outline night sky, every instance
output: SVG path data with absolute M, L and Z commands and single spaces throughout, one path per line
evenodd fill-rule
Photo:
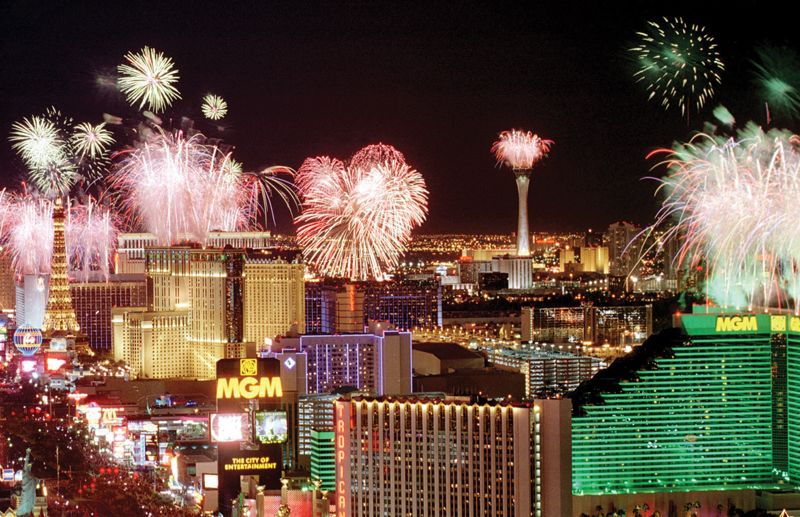
M 651 7 L 651 2 L 602 8 L 607 2 L 556 8 L 553 2 L 413 2 L 300 5 L 294 2 L 126 2 L 6 1 L 0 7 L 0 94 L 0 172 L 3 186 L 17 185 L 23 172 L 5 137 L 14 121 L 54 105 L 80 120 L 99 122 L 103 112 L 121 115 L 128 109 L 121 97 L 96 90 L 95 73 L 114 69 L 126 52 L 150 45 L 173 58 L 182 78 L 178 85 L 183 97 L 167 114 L 193 117 L 200 128 L 235 145 L 235 157 L 253 169 L 276 164 L 298 167 L 305 157 L 326 154 L 346 159 L 364 145 L 379 141 L 397 146 L 426 179 L 430 192 L 430 214 L 420 233 L 483 232 L 509 233 L 515 229 L 516 193 L 511 172 L 496 167 L 489 149 L 498 131 L 514 127 L 528 129 L 555 141 L 550 157 L 535 169 L 530 198 L 531 224 L 533 231 L 599 229 L 620 218 L 648 224 L 656 208 L 655 182 L 641 180 L 655 163 L 644 160 L 648 151 L 687 137 L 711 116 L 708 108 L 688 124 L 677 112 L 663 112 L 632 79 L 625 50 L 648 19 L 674 14 L 704 25 L 716 37 L 727 68 L 715 104 L 724 103 L 740 121 L 764 118 L 752 85 L 750 60 L 756 44 L 767 42 L 797 46 L 797 33 L 791 13 L 762 9 L 763 3 L 737 4 L 720 2 L 699 12 L 688 3 L 685 9 Z M 201 97 L 211 91 L 226 98 L 230 109 L 223 134 L 205 124 L 199 111 Z M 288 216 L 282 215 L 278 230 L 292 230 Z

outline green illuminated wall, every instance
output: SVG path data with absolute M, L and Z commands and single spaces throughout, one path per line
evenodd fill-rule
M 324 490 L 334 490 L 336 481 L 335 477 L 334 436 L 334 432 L 312 430 L 311 435 L 311 480 L 321 480 L 321 488 Z
M 620 381 L 620 393 L 602 392 L 602 403 L 583 404 L 572 422 L 573 491 L 575 495 L 745 488 L 776 486 L 780 472 L 773 470 L 773 420 L 784 413 L 773 413 L 773 372 L 782 370 L 773 368 L 775 357 L 768 319 L 765 326 L 759 316 L 759 330 L 745 334 L 705 332 L 705 336 L 695 335 L 684 344 L 677 344 L 655 361 L 656 368 L 637 370 L 630 381 Z M 786 385 L 788 414 L 797 414 L 800 405 L 800 340 L 793 348 L 791 339 L 787 351 Z M 790 476 L 800 475 L 800 426 L 789 417 L 788 428 L 788 468 Z M 691 324 L 684 327 L 694 334 Z M 783 400 L 778 392 L 775 400 Z
M 788 419 L 787 426 L 788 436 L 787 440 L 788 452 L 788 476 L 795 481 L 800 480 L 800 336 L 790 335 L 788 340 L 787 351 L 787 395 L 786 399 Z

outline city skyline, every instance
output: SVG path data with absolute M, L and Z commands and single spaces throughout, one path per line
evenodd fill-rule
M 324 4 L 9 0 L 0 4 L 1 75 L 0 138 L 0 517 L 144 515 L 152 516 L 455 517 L 786 517 L 800 514 L 800 43 L 792 17 L 757 5 L 580 5 L 350 2 Z
M 225 139 L 235 146 L 234 156 L 252 169 L 281 163 L 297 168 L 305 157 L 318 154 L 343 155 L 374 140 L 394 144 L 426 178 L 430 192 L 430 218 L 416 231 L 421 234 L 513 231 L 516 207 L 512 173 L 496 167 L 489 148 L 499 132 L 510 127 L 529 129 L 556 142 L 549 158 L 533 173 L 530 194 L 531 229 L 535 232 L 602 228 L 619 219 L 649 225 L 656 211 L 655 181 L 643 181 L 657 162 L 644 159 L 648 152 L 686 138 L 707 119 L 718 102 L 727 106 L 738 120 L 763 119 L 752 83 L 754 45 L 794 43 L 778 27 L 784 23 L 756 10 L 752 19 L 723 23 L 713 8 L 682 12 L 687 21 L 704 24 L 717 40 L 726 68 L 715 98 L 687 123 L 678 112 L 663 111 L 631 77 L 627 50 L 648 19 L 668 14 L 657 8 L 587 8 L 583 14 L 537 11 L 532 5 L 462 11 L 440 6 L 383 8 L 365 5 L 309 12 L 277 4 L 252 14 L 240 9 L 182 11 L 177 5 L 147 9 L 82 6 L 69 8 L 13 3 L 4 6 L 4 33 L 18 35 L 2 43 L 12 73 L 1 79 L 7 101 L 0 110 L 0 126 L 7 132 L 13 122 L 54 104 L 75 117 L 98 121 L 102 111 L 121 108 L 125 99 L 109 99 L 94 88 L 95 74 L 114 67 L 125 52 L 148 44 L 164 51 L 179 64 L 182 96 L 171 113 L 192 116 L 201 127 L 200 99 L 211 90 L 228 100 Z M 3 186 L 17 185 L 25 172 L 7 144 L 0 151 Z M 172 25 L 179 17 L 205 36 L 191 39 Z M 277 230 L 284 233 L 295 231 L 287 214 L 279 214 Z M 476 210 L 491 213 L 490 217 L 472 218 Z

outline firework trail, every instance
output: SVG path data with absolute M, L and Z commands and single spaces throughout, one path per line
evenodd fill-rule
M 52 215 L 53 205 L 49 200 L 42 198 L 36 198 L 28 195 L 24 196 L 16 195 L 9 198 L 8 203 L 9 211 L 2 240 L 12 256 L 12 263 L 17 274 L 45 274 L 50 272 L 50 263 L 52 255 L 53 239 L 53 222 Z
M 138 53 L 129 52 L 124 56 L 127 63 L 116 67 L 119 74 L 117 82 L 118 87 L 126 96 L 128 103 L 134 106 L 138 103 L 138 110 L 146 108 L 157 113 L 162 112 L 175 100 L 181 98 L 179 92 L 175 86 L 179 78 L 178 71 L 170 58 L 152 48 L 146 46 Z
M 549 140 L 544 140 L 532 132 L 513 129 L 501 132 L 497 141 L 493 144 L 491 151 L 495 154 L 498 164 L 505 164 L 515 170 L 529 170 L 548 153 L 553 142 Z
M 302 248 L 307 261 L 323 275 L 357 280 L 382 279 L 398 264 L 401 255 L 409 241 L 412 229 L 423 223 L 427 214 L 427 191 L 422 175 L 406 163 L 401 153 L 392 147 L 380 144 L 366 147 L 357 153 L 349 163 L 324 156 L 306 159 L 297 174 L 296 183 L 302 199 L 302 214 L 294 220 L 298 225 L 298 243 Z
M 70 269 L 74 278 L 78 281 L 84 282 L 88 280 L 91 273 L 98 272 L 107 280 L 110 273 L 110 267 L 117 244 L 117 238 L 120 232 L 120 227 L 118 218 L 114 212 L 108 208 L 100 205 L 90 197 L 84 204 L 71 203 L 68 208 L 65 226 L 65 238 Z
M 16 274 L 46 274 L 50 272 L 53 249 L 53 202 L 49 199 L 28 194 L 9 194 L 2 190 L 0 194 L 0 241 L 11 255 Z M 86 281 L 90 272 L 98 272 L 108 279 L 111 260 L 116 249 L 119 230 L 117 218 L 109 208 L 101 206 L 90 198 L 84 203 L 77 203 L 73 200 L 68 201 L 67 217 L 65 227 L 65 241 L 71 276 L 79 281 Z
M 634 75 L 637 81 L 644 83 L 649 94 L 648 99 L 657 100 L 666 111 L 673 106 L 679 107 L 682 115 L 688 118 L 692 109 L 698 111 L 715 95 L 715 87 L 721 83 L 721 74 L 724 69 L 714 38 L 706 33 L 705 28 L 695 24 L 688 25 L 680 18 L 664 18 L 661 22 L 650 21 L 643 32 L 636 33 L 640 41 L 629 50 L 633 55 L 638 68 Z
M 227 102 L 221 97 L 213 94 L 208 94 L 203 98 L 203 102 L 201 108 L 203 114 L 207 119 L 216 121 L 225 117 L 228 110 Z
M 771 123 L 770 109 L 788 118 L 797 118 L 800 114 L 800 64 L 800 60 L 793 50 L 786 48 L 763 46 L 756 50 L 757 60 L 752 61 L 755 71 L 755 79 L 759 94 L 766 103 L 768 111 L 767 118 L 767 123 Z
M 800 195 L 800 137 L 788 131 L 774 129 L 767 132 L 751 123 L 732 137 L 709 134 L 702 134 L 667 151 L 666 164 L 671 172 L 660 182 L 665 198 L 654 226 L 665 226 L 674 221 L 665 237 L 680 239 L 681 247 L 675 261 L 679 266 L 693 268 L 702 264 L 709 271 L 706 288 L 710 298 L 720 305 L 750 309 L 754 306 L 790 307 L 797 311 L 800 298 L 800 233 L 797 222 L 800 212 L 796 201 Z
M 261 211 L 266 215 L 271 209 L 270 199 L 273 194 L 291 202 L 293 194 L 290 180 L 282 178 L 283 173 L 291 178 L 292 170 L 281 167 L 268 169 L 259 173 L 241 173 L 231 163 L 230 153 L 223 153 L 217 146 L 209 144 L 203 135 L 197 134 L 187 138 L 180 132 L 171 133 L 161 131 L 137 149 L 130 151 L 111 175 L 111 187 L 120 194 L 124 214 L 132 227 L 140 227 L 156 236 L 160 244 L 172 244 L 186 239 L 205 244 L 211 231 L 235 231 L 253 228 Z

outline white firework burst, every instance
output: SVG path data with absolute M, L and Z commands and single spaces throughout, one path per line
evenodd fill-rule
M 29 167 L 34 168 L 45 167 L 50 163 L 58 160 L 63 151 L 64 143 L 55 125 L 44 117 L 33 116 L 12 124 L 12 130 L 9 139 L 12 143 L 12 148 L 16 151 Z
M 228 109 L 227 102 L 222 97 L 212 94 L 208 94 L 203 99 L 203 103 L 201 108 L 204 116 L 211 120 L 220 120 L 226 116 Z
M 128 64 L 119 65 L 117 69 L 120 76 L 116 84 L 126 96 L 128 101 L 132 105 L 138 104 L 138 109 L 146 108 L 155 112 L 162 112 L 175 100 L 181 98 L 179 92 L 175 86 L 179 78 L 178 71 L 174 66 L 172 59 L 146 45 L 139 53 L 130 52 L 124 56 Z
M 71 142 L 77 153 L 81 156 L 88 156 L 93 159 L 104 155 L 110 145 L 115 142 L 111 132 L 105 128 L 105 123 L 94 125 L 87 123 L 80 123 L 74 127 L 73 134 L 71 138 Z

